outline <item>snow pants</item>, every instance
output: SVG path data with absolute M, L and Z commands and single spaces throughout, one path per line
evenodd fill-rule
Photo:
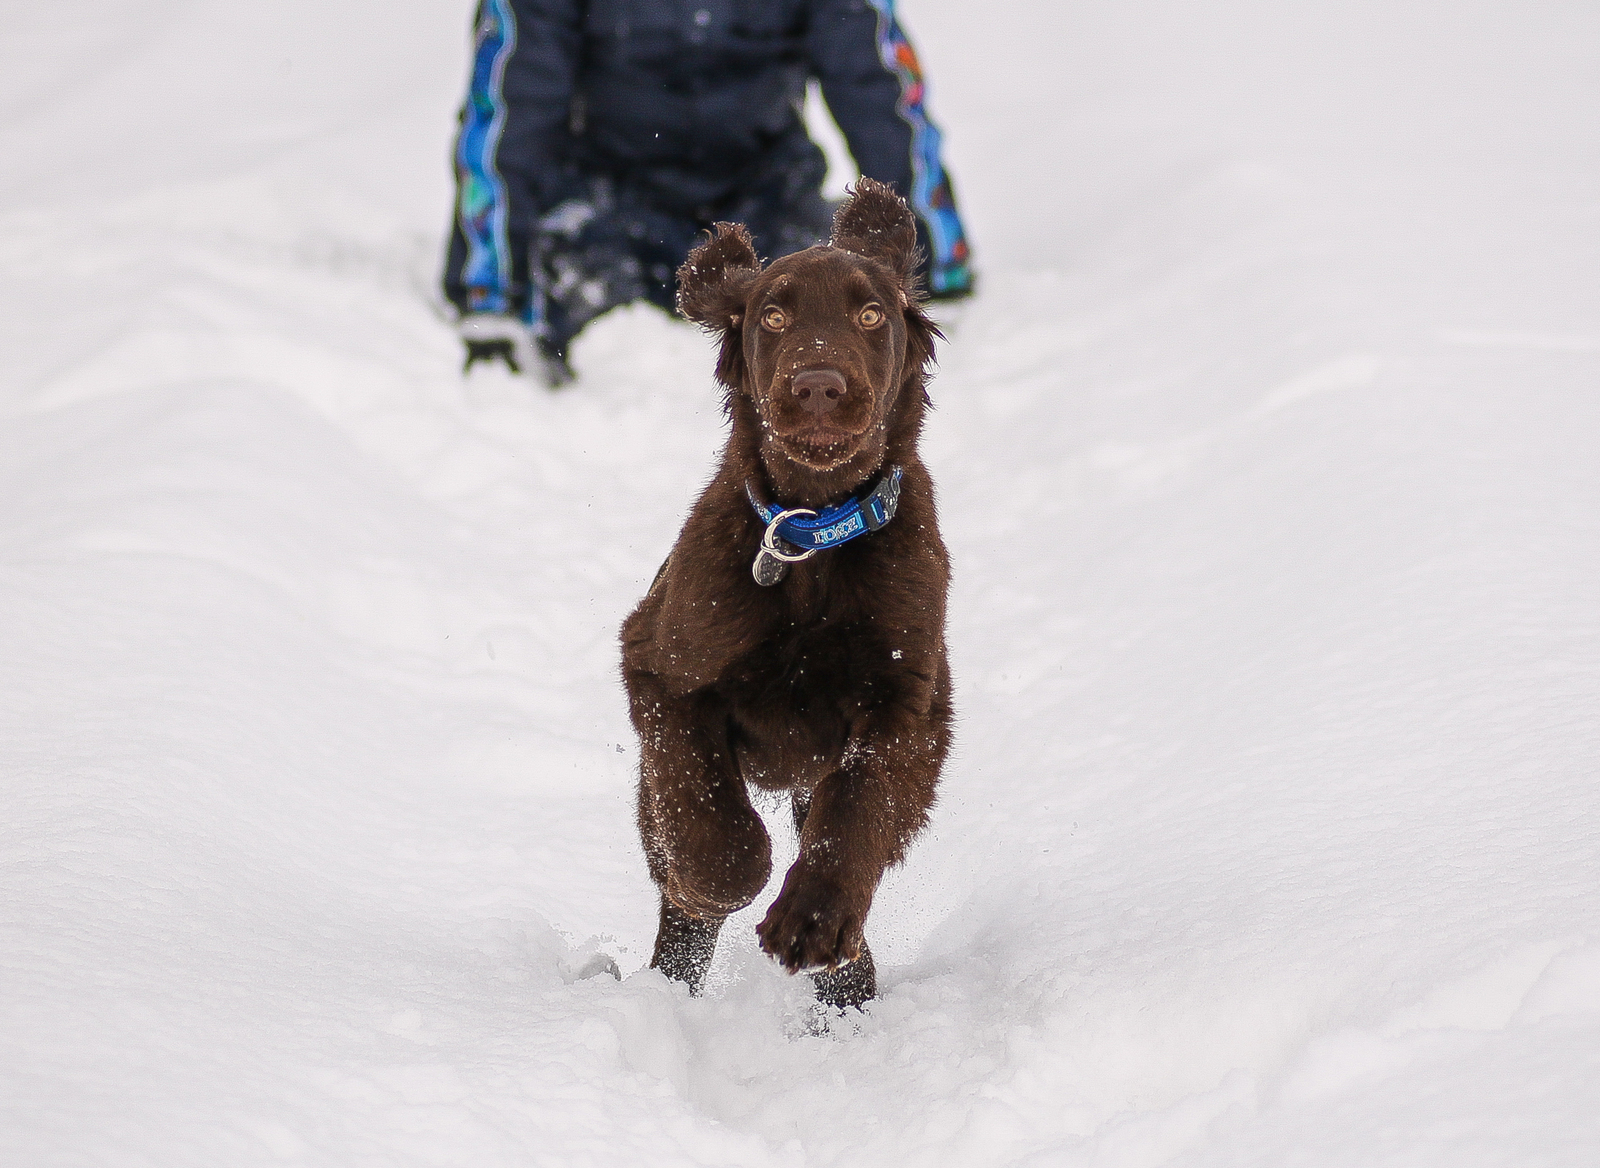
M 819 150 L 806 138 L 775 152 L 748 187 L 715 206 L 689 210 L 663 207 L 646 185 L 598 175 L 587 180 L 587 196 L 563 202 L 539 220 L 530 235 L 512 234 L 512 312 L 527 320 L 549 349 L 563 358 L 571 341 L 587 323 L 613 308 L 643 299 L 670 312 L 675 310 L 676 272 L 702 232 L 718 221 L 742 222 L 750 229 L 762 258 L 776 258 L 827 240 L 833 208 L 820 193 L 826 166 Z M 444 279 L 445 294 L 463 313 L 477 310 L 462 276 L 467 250 L 458 221 L 453 226 Z

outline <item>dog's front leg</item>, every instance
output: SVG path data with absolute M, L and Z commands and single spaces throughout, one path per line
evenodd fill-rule
M 882 712 L 853 742 L 843 765 L 816 786 L 800 835 L 799 856 L 787 874 L 782 890 L 758 928 L 762 948 L 791 972 L 821 968 L 833 971 L 865 954 L 864 923 L 885 868 L 901 860 L 911 840 L 925 824 L 949 740 L 947 727 L 925 715 L 904 708 Z
M 694 696 L 671 696 L 651 674 L 628 675 L 633 718 L 641 743 L 638 821 L 650 871 L 662 893 L 660 924 L 652 965 L 697 991 L 709 964 L 722 919 L 750 903 L 765 885 L 771 870 L 771 846 L 765 827 L 753 807 L 725 742 L 718 741 L 707 724 L 713 721 Z

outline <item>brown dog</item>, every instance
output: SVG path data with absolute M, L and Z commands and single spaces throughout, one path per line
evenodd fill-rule
M 679 310 L 722 339 L 716 377 L 727 389 L 731 432 L 715 478 L 700 497 L 647 596 L 623 626 L 623 669 L 641 749 L 638 819 L 651 874 L 661 889 L 660 925 L 652 965 L 698 991 L 724 917 L 752 902 L 771 874 L 770 841 L 745 786 L 791 792 L 800 853 L 758 931 L 762 948 L 791 972 L 812 969 L 821 1001 L 856 1006 L 875 995 L 875 970 L 862 931 L 879 880 L 925 824 L 950 739 L 950 682 L 944 638 L 948 561 L 937 527 L 932 484 L 915 450 L 927 405 L 925 385 L 937 330 L 922 312 L 913 278 L 918 260 L 914 220 L 906 204 L 886 186 L 865 178 L 835 217 L 831 242 L 762 266 L 742 225 L 720 224 L 679 269 Z

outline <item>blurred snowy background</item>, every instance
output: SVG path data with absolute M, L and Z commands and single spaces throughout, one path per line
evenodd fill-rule
M 951 630 L 962 724 L 933 828 L 880 893 L 871 926 L 885 992 L 862 1019 L 810 1034 L 805 993 L 755 951 L 756 909 L 730 922 L 707 997 L 695 1001 L 646 969 L 656 904 L 630 823 L 634 747 L 616 672 L 615 630 L 667 550 L 723 434 L 706 341 L 644 308 L 606 318 L 576 345 L 580 384 L 556 396 L 494 370 L 460 376 L 457 343 L 432 306 L 471 13 L 466 1 L 85 4 L 11 3 L 0 15 L 0 412 L 0 790 L 0 1163 L 21 1166 L 801 1165 L 1586 1166 L 1600 1159 L 1600 8 L 1589 2 L 1102 3 L 904 0 L 979 258 L 981 296 L 951 310 L 927 444 L 957 571 Z M 625 979 L 573 980 L 596 948 L 616 955 Z

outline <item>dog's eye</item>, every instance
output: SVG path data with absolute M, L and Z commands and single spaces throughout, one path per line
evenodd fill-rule
M 762 325 L 769 330 L 776 332 L 781 331 L 787 326 L 787 318 L 785 313 L 780 309 L 774 307 L 766 310 L 761 319 Z
M 858 315 L 858 322 L 863 329 L 875 329 L 885 321 L 885 314 L 877 304 L 870 304 L 862 309 Z

